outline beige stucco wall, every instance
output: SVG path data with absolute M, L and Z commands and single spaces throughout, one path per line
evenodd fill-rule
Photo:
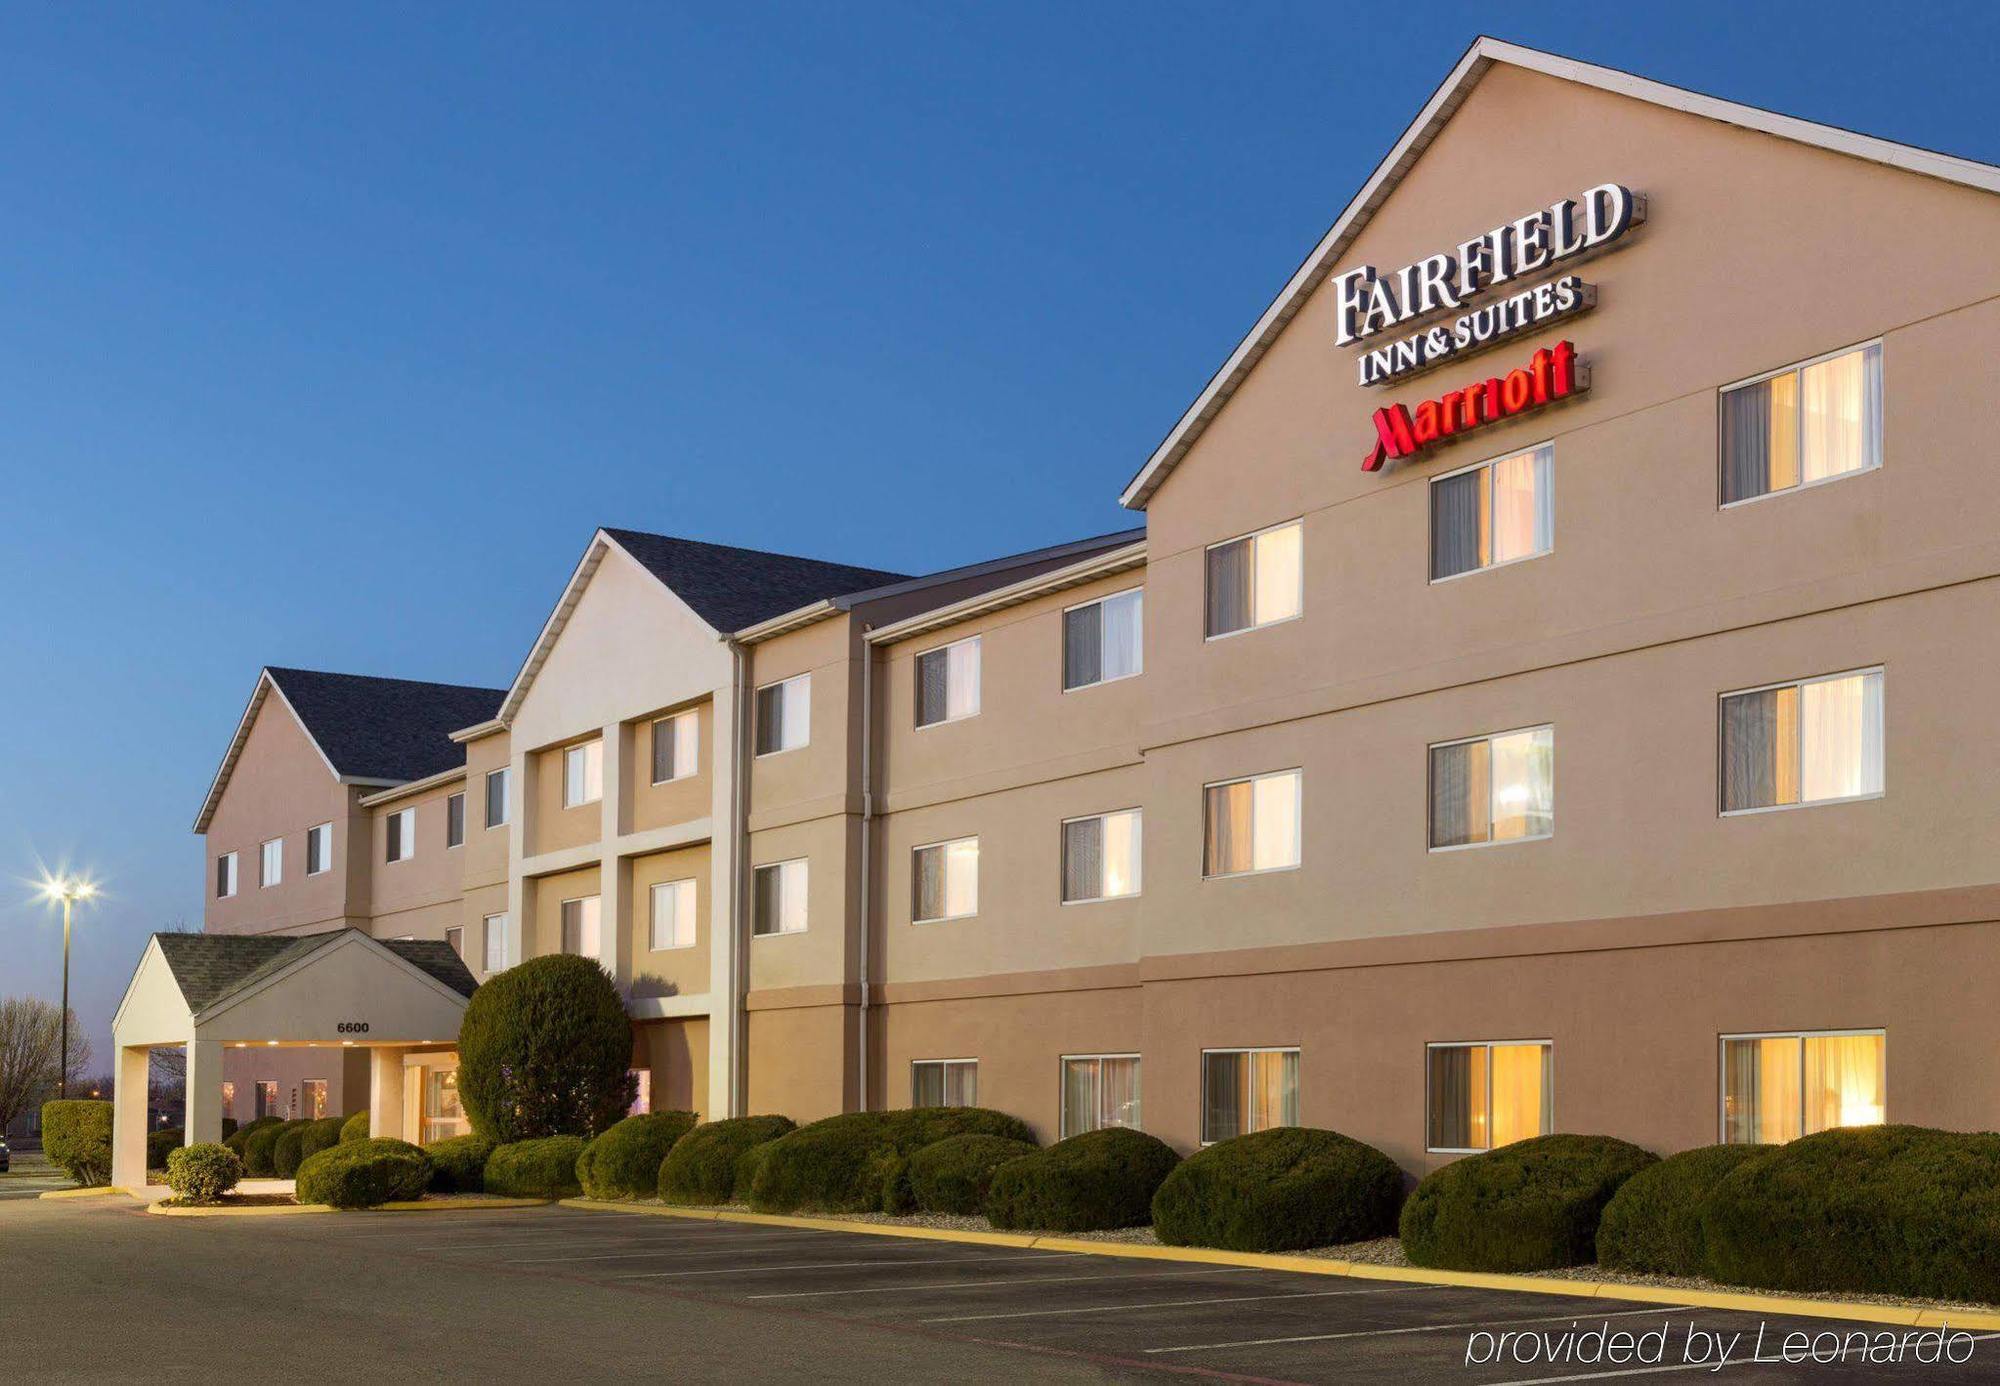
M 561 952 L 561 905 L 563 900 L 602 895 L 599 867 L 591 866 L 583 869 L 536 878 L 532 884 L 533 907 L 531 947 L 527 957 Z M 613 927 L 615 922 L 600 913 L 600 926 L 607 929 Z
M 657 709 L 628 723 L 624 782 L 631 786 L 630 802 L 625 818 L 625 830 L 635 832 L 666 827 L 709 816 L 713 806 L 714 711 L 712 699 L 696 705 Z M 652 781 L 652 731 L 655 720 L 691 710 L 698 714 L 697 772 L 656 785 Z
M 705 844 L 630 859 L 630 891 L 623 946 L 627 955 L 633 996 L 699 995 L 709 990 L 711 971 L 711 851 Z M 664 950 L 650 947 L 650 890 L 654 884 L 691 878 L 695 889 L 695 941 L 692 947 Z
M 504 732 L 490 734 L 465 743 L 467 810 L 467 839 L 463 857 L 463 882 L 466 889 L 505 883 L 508 872 L 508 825 L 488 827 L 485 820 L 485 794 L 487 774 L 508 766 L 510 739 Z M 519 813 L 519 785 L 511 787 L 511 814 Z
M 652 1075 L 652 1110 L 658 1112 L 673 1110 L 694 1111 L 705 1119 L 712 1119 L 708 1084 L 710 1061 L 707 1018 L 706 1017 L 648 1022 L 635 1027 L 634 1066 L 648 1068 Z
M 372 863 L 371 932 L 380 937 L 442 938 L 444 928 L 458 926 L 462 920 L 462 900 L 467 847 L 447 848 L 447 798 L 464 790 L 464 779 L 456 779 L 418 794 L 397 797 L 371 806 L 370 853 Z M 415 809 L 415 853 L 401 861 L 387 862 L 387 823 L 396 812 Z M 472 808 L 468 804 L 466 837 L 472 835 Z

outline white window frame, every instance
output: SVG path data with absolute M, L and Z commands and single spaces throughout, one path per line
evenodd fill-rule
M 1486 1066 L 1486 1107 L 1489 1135 L 1491 1129 L 1493 1068 L 1491 1052 L 1494 1048 L 1539 1046 L 1546 1051 L 1544 1065 L 1547 1087 L 1544 1104 L 1549 1114 L 1549 1129 L 1551 1133 L 1559 1130 L 1555 1111 L 1555 1082 L 1552 1038 L 1426 1042 L 1424 1050 L 1424 1100 L 1423 1111 L 1425 1150 L 1427 1154 L 1468 1155 L 1483 1154 L 1505 1146 L 1455 1148 L 1430 1145 L 1431 1089 L 1431 1051 L 1439 1049 L 1465 1049 L 1482 1048 L 1488 1051 Z
M 979 910 L 979 847 L 980 837 L 976 834 L 913 845 L 910 851 L 911 915 L 913 924 L 925 925 L 950 922 L 977 917 Z M 964 913 L 921 917 L 917 915 L 916 865 L 918 854 L 933 848 L 942 850 L 966 842 L 972 843 L 975 850 L 974 856 L 973 909 Z M 943 882 L 942 896 L 947 899 L 950 894 L 949 882 L 946 878 Z M 942 859 L 948 865 L 950 858 L 947 851 Z
M 566 810 L 601 803 L 603 795 L 604 753 L 604 742 L 601 736 L 567 746 L 563 749 L 563 788 L 562 807 Z M 581 773 L 575 777 L 582 782 L 574 791 L 583 797 L 572 798 L 572 760 L 581 764 Z M 591 785 L 593 759 L 595 763 L 595 788 Z
M 1144 1130 L 1143 1055 L 1138 1051 L 1097 1053 L 1064 1054 L 1059 1057 L 1059 1139 L 1067 1139 L 1061 1133 L 1069 1130 L 1069 1115 L 1067 1067 L 1072 1062 L 1096 1062 L 1100 1065 L 1098 1083 L 1101 1109 L 1102 1088 L 1101 1063 L 1107 1060 L 1132 1060 L 1140 1064 L 1140 1091 L 1141 1125 L 1121 1129 Z M 1102 1123 L 1089 1129 L 1096 1130 L 1111 1129 Z
M 506 968 L 508 915 L 503 912 L 484 916 L 482 920 L 482 971 L 489 976 Z M 495 942 L 499 944 L 497 960 L 495 956 Z
M 1887 1076 L 1886 1027 L 1857 1027 L 1851 1028 L 1720 1033 L 1717 1038 L 1716 1104 L 1718 1144 L 1730 1144 L 1727 1138 L 1727 1044 L 1732 1041 L 1776 1039 L 1797 1039 L 1801 1041 L 1800 1049 L 1801 1139 L 1805 1135 L 1803 1123 L 1805 1040 L 1816 1038 L 1880 1037 L 1884 1043 L 1883 1124 L 1890 1124 Z M 1866 1129 L 1862 1128 L 1827 1128 L 1832 1129 Z
M 809 907 L 810 874 L 809 857 L 802 856 L 755 864 L 752 868 L 751 913 L 751 935 L 753 939 L 767 938 L 794 937 L 809 931 L 810 922 Z M 801 909 L 802 923 L 795 929 L 780 928 L 761 932 L 757 930 L 757 920 L 755 915 L 756 897 L 756 874 L 761 871 L 786 867 L 795 864 L 802 867 L 806 882 L 807 902 Z M 780 903 L 781 917 L 783 912 L 783 899 Z
M 511 801 L 512 785 L 511 766 L 503 766 L 486 773 L 484 781 L 485 790 L 482 807 L 486 817 L 485 829 L 490 830 L 506 826 L 511 820 Z M 500 783 L 500 795 L 501 813 L 497 821 L 491 817 L 491 787 L 497 776 Z
M 912 659 L 912 681 L 914 694 L 913 723 L 915 730 L 920 731 L 973 719 L 980 715 L 983 708 L 983 648 L 981 635 L 973 635 L 917 651 Z M 922 722 L 922 660 L 927 655 L 946 651 L 969 644 L 976 648 L 975 664 L 978 670 L 976 681 L 978 688 L 975 693 L 971 710 L 955 716 L 948 714 L 932 722 Z M 948 703 L 951 694 L 947 682 L 946 697 Z M 947 677 L 949 672 L 949 656 L 947 656 Z
M 1203 572 L 1202 611 L 1205 643 L 1231 638 L 1257 631 L 1271 629 L 1303 618 L 1305 566 L 1303 519 L 1302 515 L 1203 546 Z M 1295 526 L 1300 530 L 1300 556 L 1297 601 L 1297 609 L 1292 615 L 1261 623 L 1255 622 L 1235 630 L 1210 634 L 1207 629 L 1209 595 L 1208 586 L 1209 577 L 1208 554 L 1215 549 L 1248 540 L 1253 541 L 1265 535 Z M 1253 612 L 1256 604 L 1254 546 L 1251 570 L 1253 584 L 1250 595 Z
M 416 855 L 416 807 L 412 806 L 385 816 L 385 864 L 396 864 L 410 860 Z M 397 848 L 397 855 L 390 856 L 388 850 L 391 846 Z
M 1144 815 L 1142 806 L 1133 806 L 1064 818 L 1059 825 L 1058 858 L 1058 901 L 1063 907 L 1096 905 L 1139 898 L 1143 893 L 1144 869 Z M 1130 813 L 1136 816 L 1138 830 L 1134 836 L 1135 854 L 1133 875 L 1135 884 L 1131 891 L 1115 895 L 1105 894 L 1075 899 L 1065 898 L 1067 878 L 1067 827 L 1073 823 L 1105 819 Z M 1078 1055 L 1072 1057 L 1127 1057 L 1122 1055 Z
M 558 952 L 568 953 L 566 922 L 565 917 L 571 904 L 578 905 L 578 941 L 580 949 L 584 942 L 585 911 L 581 907 L 587 902 L 596 902 L 598 950 L 580 952 L 573 955 L 595 959 L 600 956 L 604 939 L 604 925 L 602 895 L 598 893 L 575 897 L 566 897 L 560 901 L 558 911 Z
M 697 916 L 699 901 L 697 877 L 686 877 L 652 883 L 648 889 L 648 945 L 651 952 L 680 951 L 694 948 L 697 944 L 699 927 Z M 691 897 L 688 909 L 689 937 L 685 943 L 669 943 L 662 945 L 659 941 L 661 891 L 670 891 L 676 897 L 683 886 Z
M 239 857 L 237 852 L 233 851 L 217 856 L 218 865 L 226 863 L 227 890 L 217 889 L 216 898 L 221 899 L 233 898 L 239 893 L 240 883 Z
M 1507 847 L 1552 840 L 1554 836 L 1554 800 L 1555 788 L 1553 750 L 1555 728 L 1552 721 L 1430 743 L 1425 748 L 1424 780 L 1426 813 L 1425 833 L 1428 853 L 1437 854 L 1498 847 Z M 1550 799 L 1551 828 L 1548 832 L 1520 837 L 1490 838 L 1484 841 L 1442 845 L 1429 845 L 1435 829 L 1435 807 L 1431 786 L 1431 755 L 1435 750 L 1482 742 L 1542 730 L 1548 730 L 1551 736 Z M 1490 824 L 1492 806 L 1489 801 L 1488 810 Z
M 1203 881 L 1239 879 L 1299 870 L 1303 864 L 1304 817 L 1303 812 L 1303 767 L 1295 766 L 1203 783 L 1201 788 L 1202 802 L 1201 829 L 1202 877 Z M 1254 867 L 1241 871 L 1209 872 L 1206 859 L 1207 831 L 1206 810 L 1209 790 L 1240 783 L 1249 783 L 1285 775 L 1295 775 L 1294 842 L 1293 862 L 1285 865 L 1268 867 Z
M 1550 450 L 1549 485 L 1551 497 L 1554 491 L 1554 457 L 1555 440 L 1551 438 L 1513 449 L 1432 477 L 1426 495 L 1429 545 L 1425 556 L 1427 573 L 1435 564 L 1436 529 L 1435 488 L 1439 483 L 1476 470 L 1487 469 L 1520 456 L 1534 454 L 1545 448 Z M 1554 528 L 1552 522 L 1549 547 L 1541 551 L 1474 567 L 1461 572 L 1428 579 L 1428 585 L 1436 586 L 1551 556 L 1554 552 Z
M 467 794 L 462 790 L 446 796 L 445 805 L 445 840 L 446 850 L 453 850 L 464 846 L 466 837 Z M 453 840 L 452 825 L 454 800 L 457 806 L 457 841 Z
M 1734 391 L 1756 385 L 1780 376 L 1796 372 L 1802 375 L 1806 369 L 1872 347 L 1884 350 L 1886 395 L 1886 352 L 1883 337 L 1877 336 L 1719 386 L 1716 392 L 1716 481 L 1719 510 L 1729 510 L 1868 475 L 1883 469 L 1886 464 L 1887 443 L 1886 426 L 1876 462 L 1872 465 L 1809 481 L 1802 479 L 1794 485 L 1731 501 L 1721 500 L 1727 459 L 1724 453 L 1724 413 L 1722 397 Z
M 332 822 L 327 822 L 308 829 L 306 836 L 306 877 L 327 874 L 332 868 Z M 313 845 L 316 837 L 321 844 L 319 858 L 322 864 L 315 870 L 312 866 L 314 851 Z
M 1718 817 L 1731 818 L 1881 800 L 1886 794 L 1888 768 L 1887 762 L 1888 720 L 1886 664 L 1877 664 L 1826 674 L 1774 682 L 1726 691 L 1716 696 L 1716 798 Z M 1881 674 L 1881 688 L 1883 753 L 1882 788 L 1869 793 L 1736 809 L 1723 808 L 1725 788 L 1723 767 L 1726 750 L 1722 705 L 1731 697 L 1797 687 L 1803 703 L 1803 689 L 1812 684 L 1828 682 L 1871 674 Z M 1826 1034 L 1864 1033 L 1840 1031 Z
M 648 749 L 649 761 L 648 771 L 651 785 L 658 785 L 677 782 L 695 776 L 698 768 L 700 738 L 698 709 L 689 709 L 654 719 L 651 723 Z M 675 773 L 663 779 L 656 777 L 658 762 L 658 739 L 664 726 L 675 741 Z M 679 725 L 685 718 L 692 728 L 687 767 L 680 766 L 679 746 Z
M 912 1109 L 916 1104 L 916 1072 L 919 1067 L 936 1066 L 945 1071 L 941 1075 L 948 1085 L 950 1066 L 968 1066 L 973 1070 L 974 1100 L 968 1106 L 978 1106 L 978 1075 L 979 1061 L 974 1057 L 915 1059 L 910 1061 L 910 1100 Z
M 1295 1128 L 1279 1127 L 1266 1127 L 1260 1129 L 1305 1129 L 1307 1124 L 1305 1120 L 1302 1046 L 1294 1044 L 1267 1046 L 1227 1046 L 1205 1047 L 1199 1050 L 1196 1121 L 1198 1136 L 1198 1145 L 1204 1148 L 1219 1143 L 1206 1137 L 1205 1125 L 1208 1106 L 1206 1099 L 1207 1056 L 1218 1054 L 1237 1054 L 1288 1053 L 1299 1055 L 1298 1071 L 1299 1081 L 1297 1092 L 1298 1120 Z
M 1145 585 L 1140 583 L 1129 587 L 1065 607 L 1059 615 L 1061 642 L 1058 676 L 1062 694 L 1080 692 L 1141 676 L 1144 672 L 1144 602 Z M 1133 593 L 1139 593 L 1141 610 L 1140 625 L 1141 640 L 1139 665 L 1131 673 L 1099 678 L 1092 682 L 1071 686 L 1067 684 L 1067 619 L 1070 613 L 1088 607 L 1101 607 L 1107 602 Z M 1102 626 L 1100 616 L 1100 648 Z
M 802 683 L 806 689 L 799 703 L 804 710 L 801 738 L 796 743 L 779 745 L 769 750 L 755 751 L 752 759 L 761 759 L 805 749 L 810 745 L 810 729 L 811 673 L 810 671 L 755 687 L 753 691 L 752 709 L 753 715 L 752 741 L 754 747 L 761 738 L 763 720 L 761 706 L 763 694 L 771 689 Z M 780 695 L 781 711 L 780 729 L 787 736 L 791 735 L 790 718 L 782 715 L 782 707 L 787 698 Z
M 260 845 L 260 889 L 266 889 L 283 884 L 283 837 L 263 841 Z M 275 869 L 273 860 L 275 855 Z

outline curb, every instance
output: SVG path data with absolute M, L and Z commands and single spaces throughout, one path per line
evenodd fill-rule
M 149 1203 L 144 1211 L 152 1215 L 179 1217 L 236 1217 L 281 1216 L 345 1213 L 444 1213 L 506 1210 L 544 1206 L 548 1200 L 487 1197 L 415 1201 L 396 1201 L 365 1209 L 340 1209 L 325 1205 L 257 1205 L 241 1207 L 217 1206 L 168 1206 L 162 1202 Z
M 130 1194 L 125 1189 L 108 1186 L 92 1186 L 80 1188 L 51 1190 L 38 1193 L 37 1198 L 43 1200 L 62 1200 Z
M 576 1198 L 560 1200 L 562 1206 L 588 1210 L 978 1244 L 1135 1259 L 1159 1260 L 1405 1283 L 1688 1306 L 1777 1317 L 1825 1318 L 1920 1328 L 1950 1327 L 1971 1330 L 2000 1330 L 2000 1311 L 1960 1310 L 1799 1298 L 1753 1292 L 1713 1291 L 1527 1275 L 1439 1270 L 1352 1262 L 1292 1254 L 1250 1253 L 1204 1248 L 1104 1242 L 1052 1235 L 967 1231 L 890 1225 L 834 1218 L 785 1216 L 716 1209 L 687 1209 Z

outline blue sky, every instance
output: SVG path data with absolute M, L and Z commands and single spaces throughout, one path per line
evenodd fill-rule
M 42 861 L 90 867 L 111 893 L 79 918 L 75 1000 L 103 1059 L 110 1015 L 149 930 L 201 918 L 203 866 L 189 823 L 263 663 L 505 685 L 594 525 L 619 524 L 917 572 L 1125 525 L 1115 495 L 1482 26 L 1497 22 L 1492 5 L 1151 5 L 17 7 L 0 28 L 0 650 L 0 994 L 57 991 L 60 927 L 23 883 Z M 2000 31 L 1992 6 L 1743 5 L 1517 7 L 1500 36 L 1809 118 L 2000 163 L 1990 62 Z

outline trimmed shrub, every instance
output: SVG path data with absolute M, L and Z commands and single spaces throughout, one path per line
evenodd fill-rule
M 224 1116 L 221 1123 L 223 1140 L 226 1140 L 235 1134 L 238 1129 L 238 1124 L 234 1118 Z
M 1277 1128 L 1225 1140 L 1196 1153 L 1170 1171 L 1151 1202 L 1151 1216 L 1162 1243 L 1262 1252 L 1289 1251 L 1395 1235 L 1405 1192 L 1404 1171 L 1376 1148 L 1331 1131 L 1305 1128 Z
M 753 1170 L 759 1162 L 744 1163 L 749 1154 L 797 1128 L 789 1118 L 781 1116 L 748 1116 L 701 1124 L 676 1141 L 659 1167 L 656 1194 L 665 1203 L 687 1206 L 726 1204 L 737 1199 L 739 1186 L 747 1193 L 748 1183 L 742 1172 L 747 1168 Z
M 295 1197 L 300 1204 L 324 1204 L 339 1208 L 375 1207 L 387 1202 L 420 1200 L 429 1184 L 432 1164 L 421 1149 L 405 1141 L 385 1138 L 337 1144 L 310 1157 L 298 1169 Z
M 165 1164 L 168 1186 L 177 1197 L 187 1202 L 200 1204 L 215 1203 L 236 1186 L 243 1176 L 243 1166 L 239 1157 L 224 1145 L 212 1143 L 198 1143 L 192 1146 L 178 1147 L 167 1155 Z
M 939 1107 L 841 1114 L 809 1124 L 770 1142 L 748 1191 L 750 1207 L 761 1212 L 903 1212 L 912 1206 L 906 1164 L 911 1153 L 947 1137 L 962 1134 L 998 1135 L 1032 1143 L 1032 1133 L 1017 1117 L 977 1107 Z
M 1765 1289 L 1872 1293 L 2000 1304 L 2000 1135 L 1894 1125 L 1830 1130 L 1793 1141 L 1739 1166 L 1714 1186 L 1702 1218 L 1709 1272 L 1717 1280 Z
M 279 1121 L 252 1129 L 243 1145 L 242 1156 L 247 1175 L 253 1177 L 274 1177 L 275 1145 L 289 1123 Z
M 993 1176 L 985 1210 L 994 1227 L 1007 1230 L 1092 1231 L 1144 1225 L 1149 1221 L 1152 1201 L 1181 1158 L 1161 1140 L 1130 1128 L 1110 1127 L 1077 1135 L 1001 1166 Z
M 82 1099 L 49 1101 L 42 1106 L 42 1136 L 44 1152 L 50 1162 L 65 1170 L 79 1186 L 99 1186 L 109 1184 L 112 1158 L 113 1105 L 110 1101 Z
M 467 1007 L 458 1037 L 460 1098 L 474 1131 L 503 1144 L 562 1134 L 595 1136 L 624 1118 L 636 1097 L 636 1081 L 630 1072 L 633 1043 L 631 1024 L 617 986 L 593 959 L 554 953 L 521 962 L 478 987 Z
M 1604 1209 L 1596 1239 L 1597 1259 L 1601 1265 L 1626 1271 L 1693 1277 L 1709 1274 L 1702 1222 L 1703 1209 L 1713 1188 L 1741 1163 L 1769 1152 L 1774 1147 L 1738 1144 L 1709 1146 L 1685 1151 L 1642 1169 L 1623 1184 Z
M 553 1199 L 575 1197 L 582 1193 L 575 1167 L 587 1144 L 581 1137 L 561 1135 L 497 1145 L 483 1169 L 486 1193 L 514 1197 Z
M 683 1110 L 628 1116 L 591 1141 L 576 1162 L 576 1176 L 585 1196 L 595 1199 L 613 1200 L 651 1198 L 657 1191 L 662 1164 L 673 1146 L 697 1125 L 698 1115 Z
M 424 1149 L 433 1164 L 429 1190 L 440 1193 L 477 1193 L 485 1190 L 484 1169 L 495 1148 L 492 1142 L 474 1133 L 432 1143 Z
M 736 1160 L 733 1196 L 733 1201 L 746 1204 L 750 1203 L 751 1193 L 772 1149 L 776 1143 L 775 1139 L 752 1146 L 743 1152 Z
M 274 1116 L 258 1117 L 246 1124 L 240 1126 L 232 1133 L 226 1135 L 223 1143 L 242 1158 L 246 1158 L 246 1148 L 249 1137 L 256 1132 L 265 1128 L 281 1124 L 282 1119 Z
M 370 1139 L 370 1128 L 369 1113 L 365 1110 L 348 1115 L 342 1122 L 338 1143 L 348 1143 Z
M 931 1213 L 967 1215 L 983 1213 L 994 1172 L 1005 1162 L 1035 1153 L 1035 1145 L 1005 1137 L 972 1133 L 950 1137 L 919 1149 L 909 1158 L 908 1175 L 914 1203 L 919 1210 Z
M 279 1178 L 294 1178 L 304 1157 L 302 1145 L 307 1129 L 314 1124 L 311 1119 L 296 1119 L 284 1123 L 278 1130 L 278 1135 L 272 1147 L 272 1173 Z
M 339 1143 L 344 1123 L 344 1118 L 331 1117 L 312 1120 L 304 1127 L 300 1142 L 301 1160 Z
M 1455 1161 L 1425 1177 L 1404 1206 L 1399 1223 L 1404 1251 L 1411 1263 L 1422 1267 L 1497 1272 L 1523 1272 L 1589 1264 L 1595 1259 L 1597 1232 L 1603 1209 L 1626 1179 L 1657 1161 L 1651 1153 L 1613 1137 L 1563 1134 L 1529 1139 Z
M 147 1154 L 146 1164 L 149 1170 L 165 1168 L 169 1154 L 185 1144 L 182 1128 L 165 1128 L 148 1132 L 146 1140 Z

